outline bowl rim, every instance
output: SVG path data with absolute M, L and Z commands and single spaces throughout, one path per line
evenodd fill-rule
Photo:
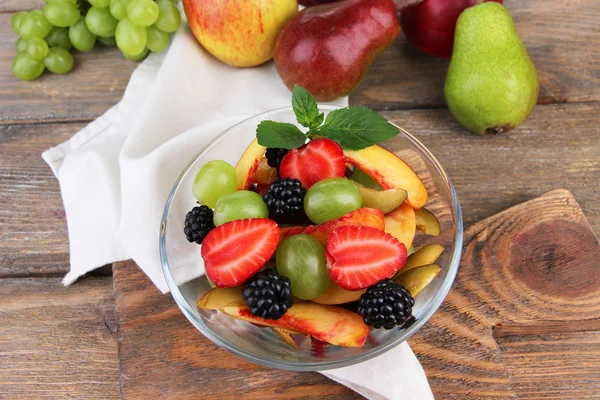
M 272 368 L 296 371 L 320 371 L 350 366 L 376 357 L 388 351 L 405 341 L 418 331 L 431 317 L 438 309 L 449 292 L 457 274 L 462 253 L 463 241 L 463 223 L 462 214 L 457 194 L 448 176 L 437 159 L 418 139 L 401 127 L 391 122 L 411 143 L 429 158 L 438 173 L 442 176 L 450 192 L 452 201 L 455 226 L 455 236 L 447 274 L 439 289 L 433 296 L 425 307 L 421 318 L 408 328 L 394 340 L 384 345 L 380 345 L 370 350 L 343 360 L 317 362 L 277 361 L 270 360 L 238 347 L 205 328 L 202 321 L 197 317 L 194 310 L 190 307 L 174 280 L 171 273 L 167 253 L 166 232 L 169 213 L 173 199 L 182 180 L 199 157 L 216 142 L 225 136 L 232 130 L 250 120 L 284 111 L 294 111 L 291 106 L 271 110 L 246 118 L 223 131 L 210 141 L 197 152 L 187 164 L 179 175 L 170 192 L 164 207 L 159 230 L 159 251 L 163 273 L 171 294 L 179 308 L 187 319 L 207 338 L 220 347 L 251 362 Z M 319 104 L 319 111 L 330 111 L 344 107 Z

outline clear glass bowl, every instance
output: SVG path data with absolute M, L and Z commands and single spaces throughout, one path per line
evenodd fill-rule
M 197 300 L 211 288 L 204 274 L 204 269 L 198 245 L 187 242 L 183 230 L 184 215 L 196 204 L 191 189 L 195 174 L 203 164 L 210 160 L 221 159 L 234 165 L 248 145 L 255 137 L 256 126 L 264 119 L 296 123 L 292 107 L 266 112 L 242 121 L 223 132 L 197 153 L 177 179 L 165 205 L 160 231 L 160 253 L 164 274 L 174 299 L 185 316 L 200 332 L 217 345 L 237 355 L 253 362 L 274 368 L 302 371 L 316 371 L 348 366 L 370 359 L 391 349 L 407 339 L 421 328 L 438 308 L 449 291 L 457 272 L 462 251 L 463 231 L 461 212 L 455 191 L 448 177 L 434 156 L 414 137 L 402 129 L 397 137 L 382 145 L 397 154 L 416 171 L 425 184 L 430 197 L 426 206 L 441 222 L 441 234 L 434 238 L 417 232 L 415 239 L 415 249 L 427 243 L 438 243 L 444 246 L 445 250 L 437 262 L 442 268 L 440 275 L 422 292 L 417 296 L 413 312 L 416 321 L 408 327 L 391 330 L 371 330 L 368 340 L 362 348 L 350 348 L 328 345 L 316 354 L 311 347 L 310 340 L 306 340 L 298 350 L 283 342 L 269 328 L 260 328 L 247 322 L 236 320 L 217 311 L 202 311 L 197 306 Z M 327 112 L 336 108 L 329 106 L 320 106 L 322 111 Z

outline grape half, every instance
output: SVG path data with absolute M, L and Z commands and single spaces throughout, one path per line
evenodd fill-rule
M 304 199 L 304 207 L 306 214 L 311 221 L 315 223 L 320 224 L 330 220 L 338 218 L 362 206 L 362 198 L 359 190 L 356 185 L 347 179 L 336 177 L 322 180 L 313 185 L 307 192 Z
M 213 221 L 216 227 L 230 221 L 251 218 L 268 218 L 268 209 L 261 196 L 256 192 L 241 190 L 224 196 L 217 202 L 214 211 Z

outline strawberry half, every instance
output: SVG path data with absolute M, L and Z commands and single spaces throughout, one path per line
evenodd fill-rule
M 252 276 L 271 258 L 279 242 L 279 228 L 275 222 L 266 218 L 256 218 L 231 221 L 212 229 L 203 241 L 201 248 L 201 255 L 204 261 L 207 275 L 217 287 L 232 287 L 242 284 Z
M 363 226 L 342 226 L 334 230 L 327 239 L 326 255 L 328 272 L 332 280 L 341 287 L 348 290 L 358 290 L 366 288 L 386 278 L 390 277 L 405 265 L 407 257 L 407 250 L 405 246 L 392 236 L 380 230 Z
M 294 178 L 300 180 L 305 188 L 308 189 L 315 183 L 321 180 L 332 177 L 345 177 L 345 161 L 342 149 L 337 143 L 329 139 L 323 138 L 312 140 L 306 145 L 296 149 L 290 150 L 281 161 L 279 174 L 281 178 Z

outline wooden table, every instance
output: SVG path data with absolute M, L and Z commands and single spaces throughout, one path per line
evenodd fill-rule
M 136 64 L 125 60 L 115 49 L 99 49 L 89 53 L 75 55 L 76 68 L 66 76 L 46 75 L 33 82 L 18 82 L 9 71 L 16 38 L 8 26 L 11 12 L 41 7 L 42 0 L 3 0 L 0 4 L 0 204 L 0 335 L 0 399 L 41 398 L 119 398 L 120 392 L 115 315 L 111 266 L 104 267 L 65 290 L 59 280 L 69 268 L 67 232 L 58 183 L 40 156 L 42 151 L 63 141 L 115 104 L 119 99 Z M 538 69 L 541 86 L 539 104 L 527 121 L 515 131 L 498 137 L 480 137 L 470 134 L 455 122 L 444 105 L 442 90 L 447 61 L 430 58 L 409 47 L 403 36 L 377 59 L 360 87 L 351 95 L 351 104 L 371 107 L 416 135 L 435 154 L 450 175 L 461 199 L 466 226 L 556 187 L 567 188 L 575 195 L 595 232 L 600 232 L 600 0 L 525 1 L 505 0 L 507 7 L 512 11 L 520 33 Z M 600 387 L 575 383 L 592 381 L 592 369 L 561 362 L 570 337 L 533 337 L 515 344 L 509 340 L 499 341 L 503 356 L 512 359 L 510 377 L 520 398 L 587 398 L 600 396 Z M 334 384 L 318 382 L 312 388 L 311 396 L 322 392 L 322 397 L 343 398 L 351 396 L 347 390 L 334 390 Z M 581 350 L 596 355 L 600 352 L 598 336 L 594 335 Z M 468 393 L 438 392 L 436 398 L 469 398 Z M 556 340 L 553 350 L 535 351 L 548 339 Z M 295 391 L 290 397 L 302 398 L 308 395 Z

